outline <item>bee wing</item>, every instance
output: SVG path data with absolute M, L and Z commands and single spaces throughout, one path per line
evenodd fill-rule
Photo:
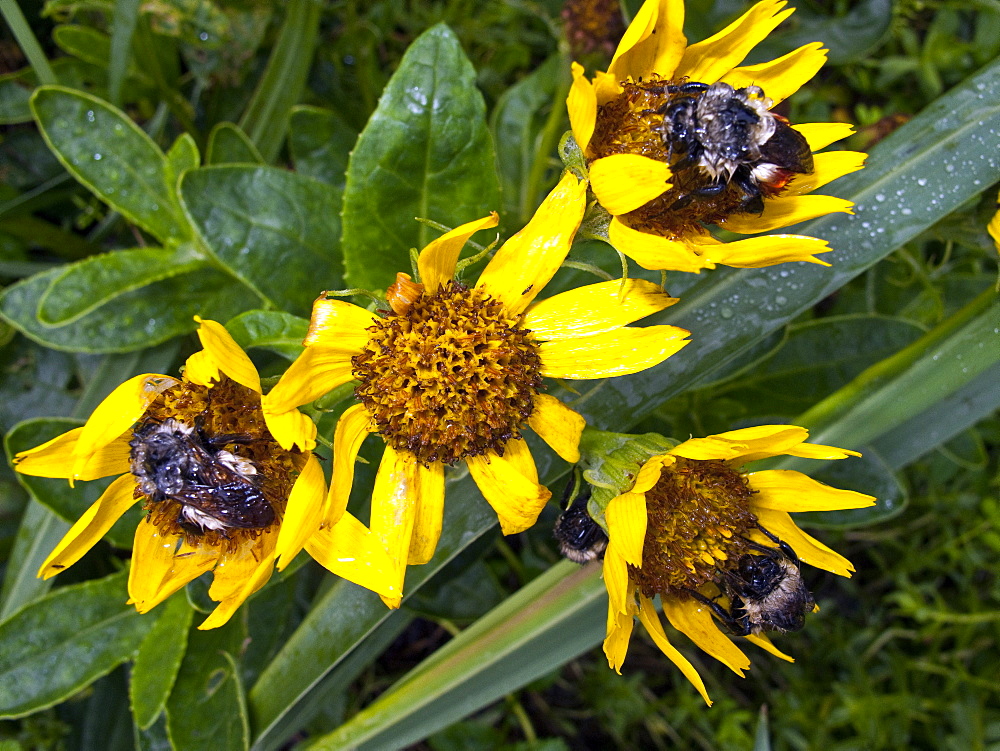
M 190 484 L 180 493 L 175 496 L 176 500 L 214 518 L 226 526 L 236 528 L 262 528 L 270 525 L 275 517 L 273 508 L 253 479 L 220 462 L 206 453 L 208 461 L 200 464 L 196 482 Z

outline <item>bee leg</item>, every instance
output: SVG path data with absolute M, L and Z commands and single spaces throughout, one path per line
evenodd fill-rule
M 750 634 L 751 630 L 745 619 L 736 617 L 716 602 L 693 590 L 689 589 L 686 591 L 695 599 L 710 608 L 714 614 L 723 624 L 730 633 L 736 636 L 746 636 Z
M 790 560 L 796 564 L 801 564 L 800 560 L 792 548 L 788 544 L 766 529 L 758 523 L 756 526 L 758 530 L 776 544 L 784 555 Z

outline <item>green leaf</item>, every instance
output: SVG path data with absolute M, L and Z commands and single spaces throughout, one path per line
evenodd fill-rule
M 39 84 L 37 76 L 32 68 L 26 68 L 21 70 L 0 76 L 0 124 L 18 124 L 32 121 L 33 117 L 29 104 L 30 96 Z M 85 81 L 101 80 L 101 70 L 72 57 L 65 57 L 52 61 L 52 68 L 59 83 L 71 88 L 82 89 Z
M 114 104 L 120 104 L 122 87 L 131 61 L 131 48 L 138 18 L 140 0 L 116 0 L 112 23 L 108 68 L 109 86 L 109 100 Z
M 121 111 L 96 97 L 60 86 L 40 87 L 31 98 L 31 108 L 46 142 L 69 172 L 100 199 L 164 243 L 189 239 L 190 232 L 176 199 L 172 185 L 167 183 L 166 157 L 156 144 Z
M 190 134 L 184 133 L 177 138 L 166 154 L 166 183 L 176 193 L 178 181 L 182 173 L 189 169 L 194 169 L 200 165 L 200 154 L 196 143 Z
M 173 689 L 167 702 L 167 727 L 172 746 L 176 751 L 241 751 L 247 748 L 249 740 L 248 718 L 242 684 L 233 655 L 238 655 L 246 632 L 238 616 L 221 628 L 208 631 L 191 631 L 189 643 Z
M 94 353 L 125 352 L 148 347 L 195 329 L 194 315 L 220 320 L 226 320 L 252 304 L 244 288 L 229 275 L 208 266 L 202 266 L 197 269 L 169 277 L 140 288 L 124 292 L 113 299 L 113 304 L 106 304 L 67 325 L 52 328 L 38 321 L 36 315 L 42 299 L 52 282 L 67 271 L 62 267 L 35 275 L 13 285 L 0 292 L 0 315 L 32 340 L 55 349 Z
M 43 562 L 69 529 L 71 525 L 32 498 L 26 507 L 13 549 L 7 562 L 0 599 L 0 621 L 4 620 L 28 603 L 33 601 L 48 591 L 54 582 L 38 578 L 37 573 Z
M 290 0 L 285 6 L 286 15 L 277 41 L 273 49 L 264 74 L 239 124 L 268 162 L 273 161 L 281 148 L 288 126 L 289 112 L 302 95 L 314 52 L 322 8 L 322 4 L 311 0 Z
M 232 163 L 263 164 L 265 161 L 255 145 L 249 138 L 237 125 L 227 122 L 220 122 L 214 126 L 209 136 L 206 158 L 206 165 L 214 165 Z
M 380 291 L 392 284 L 398 271 L 410 271 L 409 249 L 423 247 L 439 234 L 413 219 L 418 216 L 452 227 L 485 216 L 500 205 L 494 153 L 485 119 L 485 104 L 475 84 L 476 74 L 453 33 L 445 26 L 438 24 L 412 43 L 388 84 L 375 111 L 361 135 L 350 158 L 343 207 L 343 245 L 347 279 L 351 286 Z
M 358 137 L 358 132 L 334 111 L 308 106 L 299 106 L 292 109 L 289 136 L 289 146 L 297 171 L 324 181 L 342 190 L 345 185 L 349 157 Z
M 751 62 L 760 62 L 772 59 L 802 45 L 821 40 L 829 50 L 829 64 L 837 66 L 865 60 L 882 42 L 889 32 L 894 17 L 892 0 L 864 0 L 852 6 L 850 11 L 843 15 L 811 13 L 807 7 L 800 7 L 791 20 L 792 30 L 772 35 L 754 50 Z
M 34 499 L 66 522 L 73 523 L 97 500 L 110 482 L 110 478 L 76 483 L 72 488 L 66 479 L 35 477 L 18 473 L 17 478 Z M 66 418 L 37 418 L 24 421 L 13 427 L 4 439 L 9 462 L 16 453 L 33 448 L 81 425 L 82 421 Z M 104 538 L 120 549 L 131 549 L 136 527 L 142 516 L 140 505 L 136 504 L 119 519 Z M 43 561 L 51 551 L 50 547 L 44 551 Z
M 325 288 L 338 289 L 341 283 L 339 253 L 340 225 L 336 212 L 341 200 L 337 190 L 314 179 L 273 167 L 216 166 L 189 171 L 181 180 L 181 194 L 185 210 L 210 251 L 240 279 L 279 309 L 301 315 L 309 315 L 314 298 Z
M 293 361 L 303 350 L 302 342 L 308 332 L 309 320 L 283 312 L 254 310 L 242 314 L 229 321 L 226 325 L 229 332 L 240 346 L 245 349 L 256 347 L 267 349 Z
M 107 68 L 109 62 L 111 41 L 108 35 L 94 28 L 77 24 L 70 25 L 57 25 L 52 32 L 53 40 L 57 46 L 69 54 L 77 57 L 84 61 L 103 68 Z
M 158 617 L 141 644 L 135 658 L 129 685 L 130 702 L 136 725 L 142 730 L 149 729 L 162 712 L 175 681 L 186 649 L 193 613 L 184 595 L 175 595 L 159 608 Z
M 102 579 L 63 587 L 21 610 L 0 626 L 0 717 L 8 718 L 24 716 L 61 702 L 128 659 L 139 645 L 155 621 L 136 613 L 132 605 L 126 605 L 126 571 Z

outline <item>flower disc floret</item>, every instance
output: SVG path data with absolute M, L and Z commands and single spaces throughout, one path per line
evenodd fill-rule
M 452 464 L 464 458 L 494 452 L 501 457 L 508 440 L 521 438 L 520 429 L 532 415 L 541 384 L 541 361 L 530 331 L 521 326 L 521 316 L 509 314 L 503 304 L 478 287 L 471 289 L 450 280 L 434 294 L 421 296 L 400 314 L 393 312 L 369 328 L 370 340 L 361 353 L 353 357 L 354 376 L 361 382 L 355 392 L 371 415 L 378 431 L 393 448 L 410 452 L 424 466 L 434 462 Z

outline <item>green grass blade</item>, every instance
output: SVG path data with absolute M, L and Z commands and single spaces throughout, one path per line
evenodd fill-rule
M 138 17 L 139 5 L 139 0 L 116 0 L 112 23 L 110 58 L 108 68 L 108 97 L 110 102 L 117 106 L 121 106 L 121 92 L 131 55 L 131 47 Z
M 44 85 L 58 83 L 56 76 L 19 6 L 16 0 L 0 0 L 0 11 L 25 55 L 35 72 L 39 83 Z

